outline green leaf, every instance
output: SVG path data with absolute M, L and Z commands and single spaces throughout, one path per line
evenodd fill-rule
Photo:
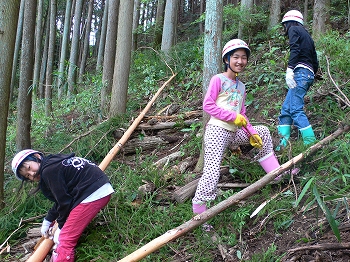
M 341 240 L 340 233 L 338 226 L 338 223 L 332 215 L 330 211 L 323 201 L 322 200 L 318 191 L 316 185 L 314 185 L 313 190 L 313 192 L 320 207 L 324 213 L 328 222 L 329 223 L 331 227 L 333 232 L 339 241 Z
M 312 177 L 306 184 L 304 187 L 297 200 L 295 203 L 295 206 L 296 208 L 306 193 L 314 179 L 316 178 Z

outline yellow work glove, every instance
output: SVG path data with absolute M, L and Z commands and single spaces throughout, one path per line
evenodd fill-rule
M 253 134 L 255 135 L 251 135 L 249 139 L 250 143 L 252 146 L 257 148 L 260 149 L 263 147 L 263 143 L 261 137 L 257 134 Z
M 234 119 L 234 124 L 239 127 L 245 126 L 247 125 L 247 121 L 245 117 L 242 115 L 238 113 L 235 120 Z

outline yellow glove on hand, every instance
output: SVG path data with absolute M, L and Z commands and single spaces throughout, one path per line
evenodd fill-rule
M 238 113 L 235 120 L 234 119 L 234 124 L 239 127 L 245 126 L 247 125 L 247 121 L 245 117 L 242 115 Z
M 260 149 L 263 147 L 263 143 L 261 137 L 257 134 L 253 134 L 255 135 L 251 135 L 249 139 L 250 143 L 252 146 L 257 148 Z

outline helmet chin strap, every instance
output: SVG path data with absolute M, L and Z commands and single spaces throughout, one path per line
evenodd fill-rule
M 236 85 L 236 89 L 238 89 L 238 81 L 239 83 L 238 74 L 236 71 L 235 73 L 235 77 Z

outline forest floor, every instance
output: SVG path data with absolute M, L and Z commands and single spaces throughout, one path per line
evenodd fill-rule
M 245 261 L 251 259 L 253 254 L 266 252 L 273 243 L 276 248 L 275 256 L 277 253 L 281 261 L 294 261 L 345 262 L 350 262 L 350 223 L 348 219 L 343 220 L 339 228 L 342 242 L 338 241 L 325 218 L 316 207 L 306 212 L 300 211 L 295 213 L 292 224 L 281 233 L 276 233 L 273 223 L 273 219 L 266 217 L 251 219 L 249 223 L 244 227 L 240 243 L 233 247 L 221 243 L 213 256 L 215 262 L 226 261 Z M 187 143 L 189 138 L 183 135 L 183 132 L 176 133 L 174 130 L 168 136 L 168 144 L 157 150 L 156 155 L 158 159 L 163 159 L 168 156 L 170 151 L 181 143 Z M 37 233 L 20 241 L 18 245 L 11 248 L 11 253 L 27 253 L 38 240 L 40 229 Z M 191 258 L 186 258 L 186 245 L 182 249 L 178 250 L 178 254 L 172 258 L 171 262 L 191 261 Z M 169 198 L 174 201 L 172 194 L 176 188 L 181 187 L 176 185 L 159 192 L 159 199 Z M 124 155 L 123 162 L 129 165 L 136 165 L 132 154 Z M 258 121 L 264 122 L 259 113 L 247 111 L 247 115 Z M 194 158 L 185 171 L 190 173 L 193 170 L 198 159 Z M 238 259 L 236 254 L 237 250 L 242 250 L 242 260 Z M 339 217 L 347 217 L 346 210 L 339 212 Z M 294 185 L 300 193 L 300 190 L 297 178 Z M 193 238 L 191 232 L 183 237 L 189 239 Z M 281 189 L 281 185 L 276 185 L 276 192 Z M 143 154 L 150 153 L 143 150 Z M 287 186 L 288 180 L 283 187 Z M 198 108 L 200 112 L 200 102 Z M 162 137 L 166 137 L 163 132 Z M 23 260 L 13 260 L 16 261 L 25 261 Z M 263 260 L 266 261 L 274 261 L 272 260 Z M 215 234 L 214 232 L 208 234 Z

